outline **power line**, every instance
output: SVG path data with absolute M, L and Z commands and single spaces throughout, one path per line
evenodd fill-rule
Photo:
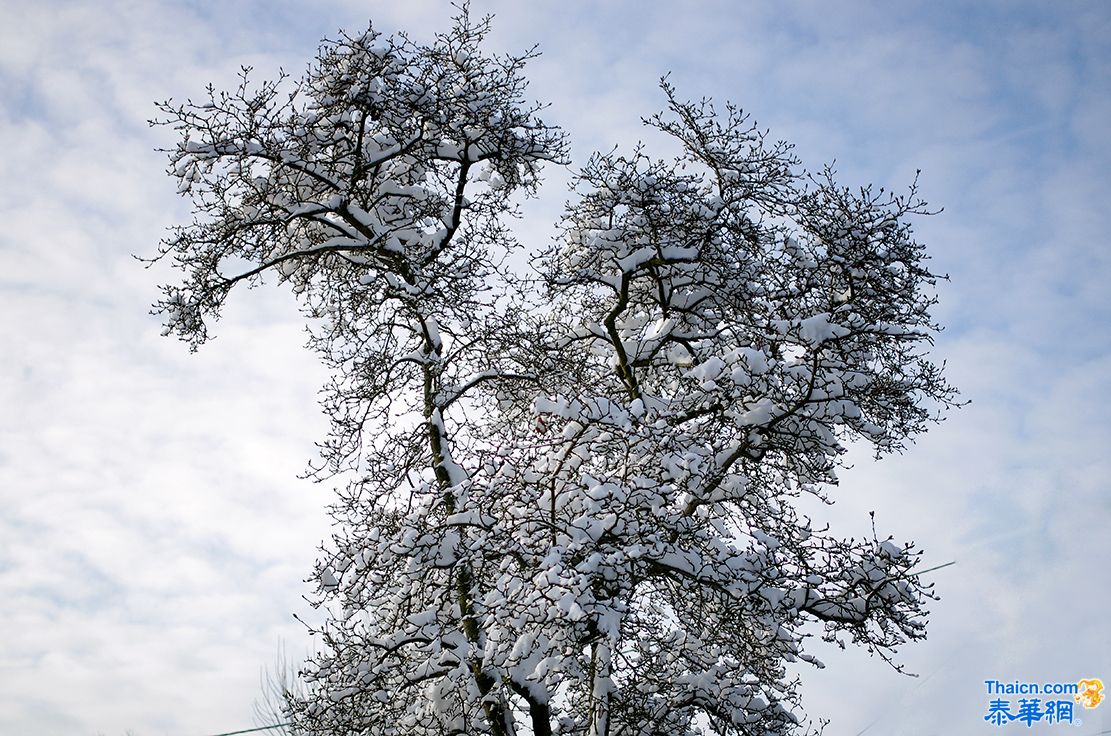
M 245 734 L 255 732 L 268 730 L 292 725 L 292 723 L 282 723 L 260 727 L 217 734 L 213 734 L 212 736 L 235 736 L 239 734 Z
M 929 568 L 924 570 L 913 572 L 914 575 L 919 575 L 938 570 L 957 564 L 955 560 L 946 563 Z

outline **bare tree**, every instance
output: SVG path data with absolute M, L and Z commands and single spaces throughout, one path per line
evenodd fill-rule
M 302 662 L 289 656 L 283 643 L 278 648 L 274 663 L 263 669 L 260 678 L 260 693 L 253 706 L 255 724 L 259 728 L 266 728 L 270 733 L 285 736 L 298 736 L 301 732 L 289 722 L 289 701 L 303 699 L 306 693 L 304 682 L 297 676 Z
M 157 305 L 170 331 L 198 347 L 232 289 L 271 276 L 298 294 L 311 328 L 310 344 L 333 371 L 322 404 L 332 422 L 316 477 L 347 479 L 334 509 L 335 537 L 317 568 L 321 652 L 305 666 L 306 689 L 288 698 L 296 728 L 310 734 L 781 734 L 802 731 L 788 662 L 817 662 L 803 645 L 809 635 L 857 644 L 889 660 L 898 645 L 925 637 L 925 603 L 932 593 L 915 572 L 921 553 L 891 539 L 842 540 L 794 510 L 801 493 L 826 498 L 848 441 L 870 442 L 878 455 L 900 450 L 955 396 L 924 352 L 938 328 L 930 318 L 935 280 L 907 220 L 927 210 L 916 196 L 840 187 L 829 169 L 806 175 L 786 144 L 770 142 L 738 108 L 685 102 L 664 82 L 667 110 L 645 122 L 683 148 L 678 160 L 657 160 L 639 146 L 628 155 L 597 154 L 581 170 L 556 243 L 535 258 L 536 274 L 521 279 L 504 268 L 515 192 L 533 192 L 541 164 L 565 160 L 564 140 L 524 98 L 523 64 L 533 55 L 487 56 L 480 48 L 489 20 L 472 20 L 464 6 L 450 30 L 427 45 L 373 31 L 326 42 L 304 78 L 240 86 L 197 103 L 162 103 L 162 122 L 181 132 L 169 169 L 194 205 L 195 221 L 172 231 L 159 251 L 185 274 Z

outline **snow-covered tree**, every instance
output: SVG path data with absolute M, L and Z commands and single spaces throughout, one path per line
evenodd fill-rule
M 534 191 L 542 163 L 564 163 L 564 139 L 525 98 L 522 68 L 531 55 L 489 56 L 481 48 L 489 21 L 472 19 L 463 7 L 451 30 L 427 45 L 374 31 L 326 42 L 304 78 L 240 86 L 197 103 L 163 102 L 160 122 L 180 131 L 169 169 L 194 207 L 195 220 L 170 232 L 159 253 L 185 274 L 158 302 L 169 332 L 199 346 L 232 289 L 270 279 L 292 286 L 309 320 L 310 344 L 333 371 L 322 403 L 333 424 L 316 475 L 344 481 L 333 511 L 336 528 L 313 577 L 328 622 L 318 631 L 321 653 L 305 666 L 306 689 L 288 703 L 296 731 L 313 734 L 590 734 L 780 734 L 800 732 L 797 686 L 788 669 L 796 660 L 818 663 L 803 645 L 809 636 L 854 643 L 887 659 L 904 642 L 922 639 L 929 588 L 916 573 L 920 552 L 890 539 L 843 540 L 795 510 L 800 494 L 826 498 L 848 442 L 870 442 L 878 455 L 902 449 L 955 396 L 924 352 L 937 328 L 929 314 L 935 281 L 907 218 L 925 211 L 916 195 L 841 188 L 830 170 L 807 175 L 786 144 L 770 142 L 738 108 L 683 102 L 665 82 L 666 111 L 645 122 L 682 148 L 677 160 L 657 160 L 644 150 L 595 155 L 581 170 L 554 244 L 535 257 L 532 275 L 515 276 L 504 264 L 516 245 L 507 225 L 517 193 Z

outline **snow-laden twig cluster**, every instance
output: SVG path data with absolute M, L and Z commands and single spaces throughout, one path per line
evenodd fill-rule
M 335 536 L 317 567 L 318 604 L 329 612 L 320 654 L 306 666 L 307 689 L 288 702 L 297 730 L 310 734 L 621 734 L 782 734 L 802 731 L 788 662 L 815 661 L 803 646 L 809 635 L 861 645 L 887 659 L 904 642 L 922 639 L 928 588 L 915 573 L 919 552 L 889 539 L 843 540 L 796 513 L 792 501 L 803 492 L 824 498 L 849 440 L 869 441 L 878 454 L 899 450 L 955 396 L 923 351 L 938 328 L 929 317 L 935 280 L 907 220 L 925 209 L 916 196 L 840 188 L 830 170 L 807 176 L 784 143 L 772 143 L 739 110 L 683 101 L 664 83 L 668 110 L 645 123 L 682 144 L 679 160 L 655 160 L 639 146 L 630 155 L 598 154 L 581 171 L 556 242 L 537 258 L 531 279 L 507 273 L 503 258 L 515 245 L 505 225 L 515 191 L 533 191 L 541 164 L 565 159 L 565 141 L 524 98 L 523 56 L 489 57 L 479 48 L 488 27 L 462 9 L 452 29 L 427 46 L 371 31 L 326 42 L 305 78 L 253 85 L 246 69 L 239 89 L 184 104 L 164 103 L 162 121 L 180 131 L 169 170 L 194 205 L 195 221 L 171 232 L 160 252 L 185 274 L 158 305 L 169 331 L 198 346 L 233 288 L 272 277 L 293 287 L 310 319 L 312 346 L 333 370 L 322 402 L 333 423 L 315 475 L 348 480 L 334 508 Z

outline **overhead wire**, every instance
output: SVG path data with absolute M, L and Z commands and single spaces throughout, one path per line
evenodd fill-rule
M 273 729 L 291 725 L 291 723 L 281 723 L 272 725 L 265 726 L 243 730 L 213 734 L 210 736 L 236 736 L 240 734 L 244 734 Z

